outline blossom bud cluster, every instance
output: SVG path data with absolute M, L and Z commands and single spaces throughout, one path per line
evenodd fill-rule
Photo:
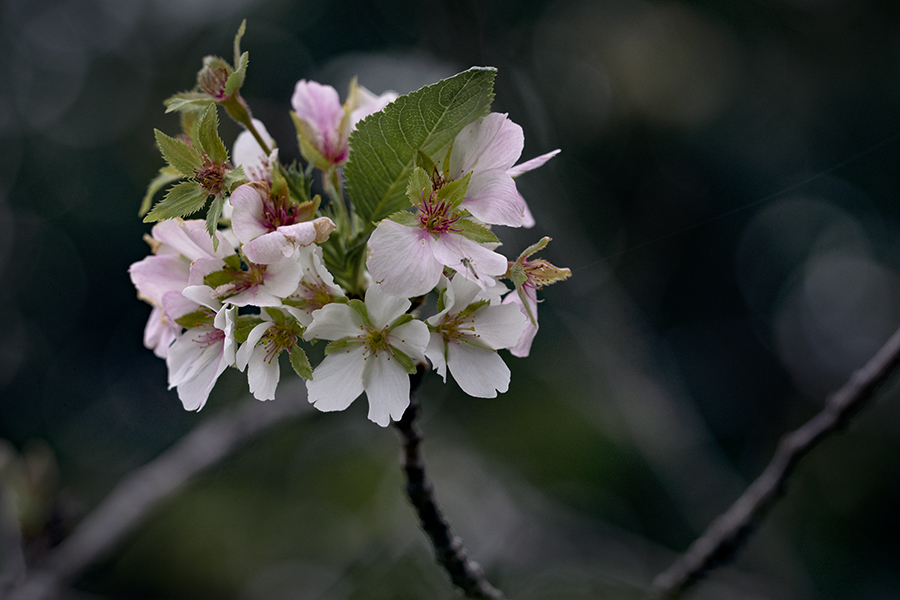
M 231 70 L 208 58 L 197 91 L 178 96 L 187 143 L 157 134 L 168 165 L 151 187 L 186 178 L 196 191 L 191 211 L 200 210 L 208 195 L 215 197 L 205 220 L 185 219 L 173 191 L 155 207 L 147 220 L 158 220 L 147 239 L 152 253 L 128 269 L 141 298 L 152 306 L 143 343 L 167 363 L 169 383 L 189 411 L 202 408 L 221 373 L 230 366 L 247 373 L 250 392 L 259 400 L 274 399 L 280 376 L 279 357 L 285 352 L 294 371 L 306 381 L 309 401 L 322 411 L 342 410 L 365 392 L 371 420 L 383 426 L 401 417 L 409 402 L 409 374 L 428 364 L 446 381 L 448 372 L 464 392 L 477 397 L 493 397 L 509 388 L 510 371 L 498 351 L 507 350 L 519 357 L 527 356 L 538 326 L 536 290 L 570 274 L 543 261 L 528 261 L 529 256 L 546 246 L 546 237 L 512 262 L 498 252 L 499 241 L 491 226 L 530 227 L 535 223 L 514 179 L 548 161 L 558 150 L 517 165 L 524 146 L 523 130 L 505 115 L 491 112 L 460 127 L 451 144 L 432 154 L 418 149 L 405 176 L 407 207 L 369 223 L 356 212 L 344 189 L 346 165 L 356 159 L 352 133 L 365 118 L 390 110 L 397 94 L 375 95 L 353 82 L 344 104 L 333 87 L 306 80 L 298 81 L 291 101 L 299 148 L 307 165 L 281 165 L 276 144 L 261 122 L 248 117 L 230 155 L 217 148 L 216 105 L 244 106 L 238 86 L 218 98 L 208 89 L 214 84 L 223 88 Z M 213 191 L 204 186 L 202 164 L 210 152 L 229 182 Z M 307 355 L 311 343 L 325 340 L 324 358 L 313 367 Z M 311 192 L 319 184 L 327 202 Z

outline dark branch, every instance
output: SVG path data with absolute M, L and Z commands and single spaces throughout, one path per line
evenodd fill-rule
M 285 420 L 306 412 L 309 407 L 304 398 L 294 398 L 262 405 L 254 401 L 243 408 L 203 422 L 171 448 L 124 479 L 94 511 L 88 515 L 70 535 L 35 567 L 21 586 L 10 596 L 15 600 L 38 600 L 57 596 L 58 588 L 74 580 L 89 567 L 109 556 L 128 535 L 163 501 L 183 487 L 200 473 L 221 461 L 243 443 Z
M 454 585 L 461 589 L 467 597 L 476 598 L 502 599 L 504 595 L 487 581 L 480 566 L 469 558 L 460 538 L 454 534 L 449 523 L 437 503 L 432 482 L 425 473 L 425 464 L 419 450 L 422 434 L 415 422 L 420 410 L 420 406 L 415 396 L 411 394 L 410 403 L 401 419 L 393 424 L 402 436 L 403 445 L 402 464 L 407 480 L 405 491 L 419 517 L 421 526 L 433 545 L 437 562 L 447 571 Z M 416 388 L 424 372 L 421 368 L 412 378 L 412 390 Z
M 784 492 L 789 477 L 801 458 L 826 437 L 843 429 L 854 415 L 859 412 L 900 362 L 900 330 L 898 330 L 865 366 L 855 372 L 844 386 L 829 396 L 825 408 L 797 430 L 784 436 L 781 440 L 774 456 L 764 471 L 724 514 L 720 515 L 709 527 L 670 568 L 656 577 L 654 586 L 660 597 L 677 598 L 708 571 L 730 561 L 762 518 Z

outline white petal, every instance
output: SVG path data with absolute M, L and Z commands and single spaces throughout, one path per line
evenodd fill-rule
M 254 348 L 249 362 L 248 377 L 249 390 L 257 400 L 273 400 L 280 377 L 280 371 L 278 361 L 278 355 L 274 356 L 271 362 L 266 360 L 266 346 L 259 346 Z
M 442 234 L 433 247 L 433 255 L 440 263 L 453 269 L 459 274 L 483 287 L 491 285 L 493 281 L 490 277 L 498 277 L 506 273 L 508 264 L 506 258 L 482 245 L 457 234 Z
M 498 390 L 501 394 L 508 390 L 510 378 L 510 371 L 496 351 L 486 349 L 470 344 L 455 342 L 451 340 L 448 344 L 447 356 L 450 372 L 463 391 L 474 397 L 491 398 L 496 397 Z
M 270 231 L 264 224 L 264 200 L 256 186 L 241 185 L 231 194 L 230 201 L 233 206 L 232 227 L 239 241 L 243 243 L 247 243 L 256 238 Z
M 527 319 L 518 306 L 511 304 L 491 305 L 482 307 L 473 314 L 474 320 L 475 332 L 478 336 L 478 342 L 496 350 L 514 346 L 524 332 Z
M 521 154 L 524 146 L 524 135 L 521 127 L 509 120 L 505 114 L 493 113 L 465 127 L 456 137 L 450 157 L 450 173 L 453 179 L 458 179 L 470 171 L 475 172 L 498 168 L 506 170 L 512 167 Z
M 180 328 L 172 324 L 165 316 L 161 306 L 154 306 L 146 324 L 143 339 L 145 347 L 153 350 L 155 355 L 161 358 L 165 359 L 168 352 L 168 348 L 174 340 Z
M 182 291 L 188 284 L 190 264 L 182 256 L 175 254 L 168 254 L 164 255 L 151 255 L 129 266 L 129 274 L 132 282 L 140 293 L 158 304 L 165 293 L 171 291 Z
M 465 199 L 460 206 L 467 210 L 476 218 L 485 223 L 517 227 L 523 226 L 525 219 L 526 206 L 521 196 L 517 191 L 514 181 L 503 168 L 484 171 L 480 171 L 472 175 Z
M 242 249 L 247 258 L 252 262 L 259 264 L 270 264 L 281 260 L 293 253 L 294 247 L 281 231 L 276 230 L 271 232 L 263 233 L 254 239 L 243 244 Z
M 239 134 L 233 146 L 232 161 L 235 165 L 242 165 L 246 176 L 251 180 L 261 180 L 269 166 L 269 157 L 253 135 L 246 129 Z M 275 143 L 262 122 L 256 119 L 252 119 L 253 124 L 262 139 L 270 149 L 274 149 Z
M 273 322 L 264 322 L 255 326 L 251 331 L 247 339 L 236 352 L 236 367 L 243 372 L 251 358 L 252 353 L 262 337 L 274 324 Z
M 164 243 L 185 256 L 191 261 L 201 258 L 222 258 L 229 255 L 234 254 L 234 248 L 219 234 L 220 243 L 218 249 L 214 252 L 212 240 L 205 228 L 205 220 L 193 220 L 183 221 L 179 219 L 172 219 L 157 224 L 151 231 L 152 237 Z
M 417 227 L 407 227 L 386 219 L 381 222 L 371 236 L 368 244 L 370 253 L 367 262 L 368 269 L 375 282 L 381 284 L 387 293 L 408 298 L 425 294 L 434 288 L 442 273 L 441 263 L 436 260 L 433 251 L 434 237 L 427 231 Z
M 411 358 L 425 361 L 425 350 L 430 338 L 428 327 L 423 321 L 413 320 L 391 330 L 388 336 L 388 343 L 402 352 Z
M 430 334 L 430 340 L 425 351 L 426 356 L 431 363 L 434 370 L 442 377 L 446 384 L 447 369 L 445 353 L 446 347 L 444 337 L 440 334 L 435 332 Z
M 364 348 L 360 346 L 347 351 L 334 353 L 327 356 L 313 371 L 313 379 L 307 382 L 308 400 L 318 409 L 325 412 L 343 410 L 347 408 L 363 391 L 363 370 L 365 363 L 363 359 Z
M 395 360 L 390 359 L 389 354 L 381 353 L 376 357 L 369 357 L 364 374 L 364 385 L 369 404 L 368 418 L 382 427 L 387 426 L 391 420 L 399 420 L 402 416 L 409 403 L 410 386 L 409 377 L 404 368 Z
M 381 285 L 373 284 L 367 290 L 365 296 L 365 302 L 368 315 L 376 329 L 380 329 L 388 325 L 407 311 L 411 305 L 410 301 L 405 297 L 390 295 L 383 290 Z
M 559 148 L 550 152 L 532 159 L 523 163 L 514 166 L 507 170 L 507 174 L 514 178 L 541 166 L 561 151 Z
M 179 398 L 182 402 L 186 410 L 200 410 L 206 402 L 215 382 L 228 365 L 222 360 L 223 340 L 208 345 L 204 344 L 204 338 L 214 329 L 209 327 L 197 327 L 187 331 L 177 338 L 170 347 L 166 361 L 169 371 L 169 389 L 177 386 Z
M 213 289 L 206 285 L 194 285 L 186 287 L 181 294 L 186 298 L 196 303 L 218 311 L 221 306 L 221 304 Z M 173 314 L 169 309 L 167 306 L 167 313 Z M 169 295 L 168 293 L 164 298 Z
M 329 340 L 336 340 L 347 337 L 354 337 L 360 335 L 365 328 L 362 318 L 357 312 L 346 304 L 338 303 L 331 303 L 312 313 L 313 321 L 307 328 L 303 337 L 307 342 L 314 339 Z

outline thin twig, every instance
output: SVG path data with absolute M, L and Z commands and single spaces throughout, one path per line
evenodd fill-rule
M 656 577 L 653 585 L 660 597 L 677 598 L 708 571 L 732 559 L 757 524 L 784 492 L 789 477 L 801 458 L 826 437 L 843 429 L 854 415 L 859 412 L 900 362 L 900 330 L 898 330 L 865 366 L 855 372 L 844 386 L 829 396 L 824 409 L 798 429 L 782 438 L 772 459 L 761 475 L 745 491 L 727 511 L 714 520 L 708 528 L 671 567 Z
M 290 400 L 261 404 L 254 401 L 243 408 L 203 422 L 171 448 L 124 479 L 97 508 L 92 511 L 65 540 L 36 565 L 23 584 L 10 597 L 15 600 L 39 600 L 56 596 L 58 588 L 73 581 L 92 565 L 109 556 L 123 541 L 157 506 L 205 470 L 221 461 L 242 444 L 281 422 L 306 412 L 309 406 L 304 399 L 293 396 Z
M 449 523 L 437 503 L 432 482 L 425 473 L 425 462 L 419 450 L 422 434 L 415 422 L 420 410 L 420 404 L 412 394 L 409 405 L 400 420 L 393 423 L 402 436 L 403 445 L 402 464 L 407 480 L 405 491 L 419 517 L 421 526 L 433 545 L 437 562 L 448 572 L 453 584 L 462 590 L 467 597 L 499 600 L 505 596 L 486 580 L 482 568 L 475 562 L 469 559 L 461 538 L 454 534 Z M 421 368 L 411 378 L 414 391 L 423 373 Z

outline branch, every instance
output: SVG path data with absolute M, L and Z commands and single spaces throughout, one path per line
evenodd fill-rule
M 855 372 L 844 386 L 829 396 L 825 408 L 797 430 L 784 436 L 779 443 L 775 454 L 767 467 L 726 512 L 719 516 L 673 565 L 654 579 L 654 586 L 660 597 L 677 598 L 708 571 L 732 559 L 757 524 L 785 491 L 787 480 L 802 457 L 826 437 L 843 429 L 852 417 L 859 412 L 900 362 L 900 330 L 898 330 L 865 366 Z
M 221 461 L 242 444 L 268 429 L 307 410 L 309 406 L 303 399 L 294 397 L 290 400 L 261 405 L 255 401 L 242 408 L 203 422 L 167 451 L 126 477 L 93 512 L 89 514 L 61 544 L 49 552 L 11 597 L 15 600 L 37 600 L 54 597 L 59 587 L 72 581 L 91 566 L 109 556 L 138 525 L 161 503 L 205 470 Z
M 455 535 L 437 503 L 434 493 L 434 485 L 425 473 L 425 462 L 418 449 L 423 435 L 414 422 L 420 411 L 419 401 L 411 395 L 410 404 L 399 421 L 393 423 L 400 433 L 403 441 L 402 465 L 407 479 L 405 491 L 419 517 L 421 526 L 433 545 L 437 562 L 447 571 L 454 585 L 460 588 L 467 597 L 500 600 L 504 595 L 486 580 L 482 568 L 469 558 L 461 538 Z M 411 378 L 411 387 L 414 392 L 424 372 L 421 368 Z

